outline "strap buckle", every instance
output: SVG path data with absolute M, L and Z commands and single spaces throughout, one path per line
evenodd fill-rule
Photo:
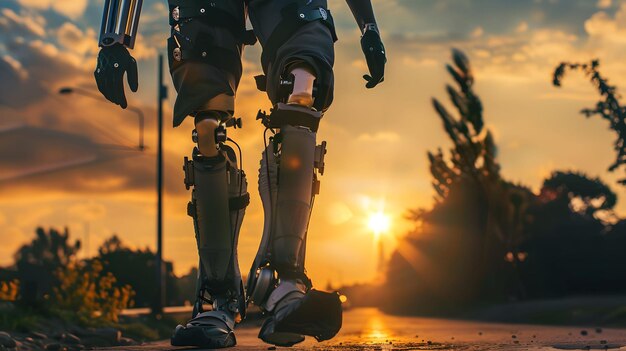
M 184 183 L 187 190 L 189 190 L 192 185 L 193 187 L 194 183 L 194 161 L 189 159 L 188 157 L 184 157 L 184 163 L 183 167 L 184 175 Z

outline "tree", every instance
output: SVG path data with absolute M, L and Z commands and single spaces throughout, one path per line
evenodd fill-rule
M 592 116 L 597 115 L 610 122 L 610 127 L 617 135 L 617 139 L 614 144 L 614 148 L 617 154 L 615 162 L 608 169 L 612 172 L 626 164 L 626 107 L 621 105 L 619 101 L 620 95 L 618 94 L 616 86 L 610 85 L 607 78 L 603 77 L 598 69 L 600 65 L 599 60 L 594 60 L 589 63 L 577 63 L 563 62 L 555 69 L 553 79 L 553 85 L 561 88 L 563 79 L 568 71 L 582 71 L 584 74 L 597 89 L 603 99 L 597 102 L 595 107 L 582 109 L 581 113 L 588 118 Z M 619 180 L 619 184 L 626 185 L 626 178 Z
M 613 209 L 617 201 L 617 195 L 603 181 L 598 178 L 590 178 L 582 173 L 576 172 L 572 172 L 554 171 L 549 179 L 544 180 L 542 192 L 552 192 L 551 196 L 558 197 L 564 197 L 569 204 L 569 208 L 574 211 L 589 216 L 595 216 L 600 212 L 607 212 L 610 217 L 615 217 Z
M 525 225 L 528 219 L 526 213 L 533 196 L 527 188 L 505 181 L 500 174 L 500 166 L 497 161 L 497 147 L 492 134 L 484 125 L 482 102 L 474 90 L 474 78 L 468 58 L 460 50 L 452 50 L 453 65 L 445 65 L 456 86 L 446 85 L 446 91 L 456 113 L 451 113 L 439 99 L 433 99 L 433 105 L 453 146 L 446 155 L 441 149 L 435 153 L 429 152 L 430 169 L 436 194 L 434 207 L 428 210 L 420 209 L 411 211 L 408 217 L 416 222 L 416 229 L 407 235 L 392 257 L 387 274 L 387 283 L 394 295 L 389 301 L 410 301 L 420 297 L 429 301 L 429 308 L 433 308 L 440 312 L 442 308 L 453 309 L 480 299 L 503 299 L 509 296 L 522 296 L 523 292 L 517 267 L 517 255 L 510 261 L 505 260 L 508 254 L 516 254 L 524 236 Z
M 497 147 L 492 135 L 484 125 L 482 104 L 474 89 L 474 80 L 469 61 L 461 51 L 453 50 L 453 65 L 445 66 L 456 84 L 445 88 L 456 113 L 451 113 L 440 100 L 433 99 L 433 105 L 452 144 L 449 152 L 428 152 L 430 168 L 436 195 L 433 208 L 412 210 L 408 217 L 415 222 L 415 228 L 400 241 L 388 264 L 384 310 L 401 313 L 457 313 L 465 307 L 478 303 L 595 292 L 617 293 L 626 292 L 626 272 L 619 268 L 626 265 L 626 257 L 620 251 L 626 242 L 626 220 L 619 221 L 613 212 L 617 199 L 616 194 L 602 180 L 574 171 L 556 171 L 544 182 L 540 194 L 535 194 L 527 187 L 502 178 L 497 160 Z
M 20 247 L 14 255 L 20 282 L 20 295 L 22 300 L 27 303 L 32 303 L 43 298 L 43 297 L 51 292 L 51 288 L 59 282 L 54 277 L 54 272 L 58 269 L 66 266 L 75 259 L 76 254 L 80 248 L 80 241 L 74 241 L 72 244 L 69 239 L 69 232 L 67 228 L 62 232 L 52 228 L 47 231 L 40 227 L 35 230 L 36 236 L 33 241 Z
M 36 238 L 28 244 L 23 245 L 14 255 L 15 261 L 17 265 L 28 263 L 34 265 L 47 267 L 53 270 L 60 266 L 66 265 L 73 259 L 80 248 L 81 244 L 78 240 L 73 243 L 69 242 L 69 231 L 66 227 L 62 233 L 55 229 L 51 228 L 46 232 L 43 228 L 39 227 L 35 230 Z
M 149 248 L 141 249 L 134 249 L 127 247 L 117 235 L 114 235 L 107 239 L 98 250 L 99 254 L 97 259 L 103 263 L 104 267 L 103 272 L 110 272 L 116 277 L 117 283 L 123 286 L 128 284 L 135 291 L 134 302 L 137 307 L 148 307 L 153 303 L 155 296 L 156 276 L 155 255 Z M 177 279 L 173 273 L 173 263 L 165 261 L 165 273 L 167 297 L 167 303 L 171 305 L 180 305 L 185 299 L 192 299 L 192 296 L 185 297 L 181 297 L 178 291 Z

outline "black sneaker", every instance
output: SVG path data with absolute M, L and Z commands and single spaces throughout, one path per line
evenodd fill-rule
M 235 321 L 233 316 L 229 313 L 225 311 L 207 311 L 199 314 L 188 322 L 185 326 L 179 324 L 175 329 L 171 338 L 171 346 L 192 346 L 211 349 L 231 347 L 236 346 L 236 340 L 234 332 Z

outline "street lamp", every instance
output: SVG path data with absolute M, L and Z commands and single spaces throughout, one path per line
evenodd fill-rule
M 156 279 L 157 282 L 155 298 L 152 308 L 152 313 L 157 316 L 163 313 L 163 308 L 166 302 L 166 295 L 165 266 L 163 262 L 163 145 L 163 104 L 167 98 L 167 88 L 163 83 L 163 67 L 164 59 L 162 53 L 158 58 L 157 112 L 157 177 L 156 181 L 157 199 L 157 244 L 155 257 Z M 75 93 L 102 101 L 102 97 L 87 90 L 79 88 L 64 87 L 59 90 L 60 95 Z M 142 111 L 130 105 L 127 109 L 134 112 L 138 115 L 140 128 L 139 143 L 138 149 L 143 152 L 144 148 L 143 138 L 144 116 Z
M 132 106 L 128 106 L 127 110 L 134 112 L 138 117 L 139 129 L 139 143 L 137 147 L 139 151 L 145 151 L 144 138 L 144 115 L 141 109 Z M 102 101 L 102 97 L 88 90 L 80 88 L 74 87 L 61 87 L 58 92 L 62 95 L 69 95 L 73 93 L 92 98 L 97 100 Z

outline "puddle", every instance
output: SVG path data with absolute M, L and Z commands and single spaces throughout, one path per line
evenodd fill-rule
M 626 346 L 618 344 L 613 344 L 601 341 L 601 342 L 586 343 L 566 344 L 561 344 L 553 345 L 551 349 L 562 350 L 626 350 Z

